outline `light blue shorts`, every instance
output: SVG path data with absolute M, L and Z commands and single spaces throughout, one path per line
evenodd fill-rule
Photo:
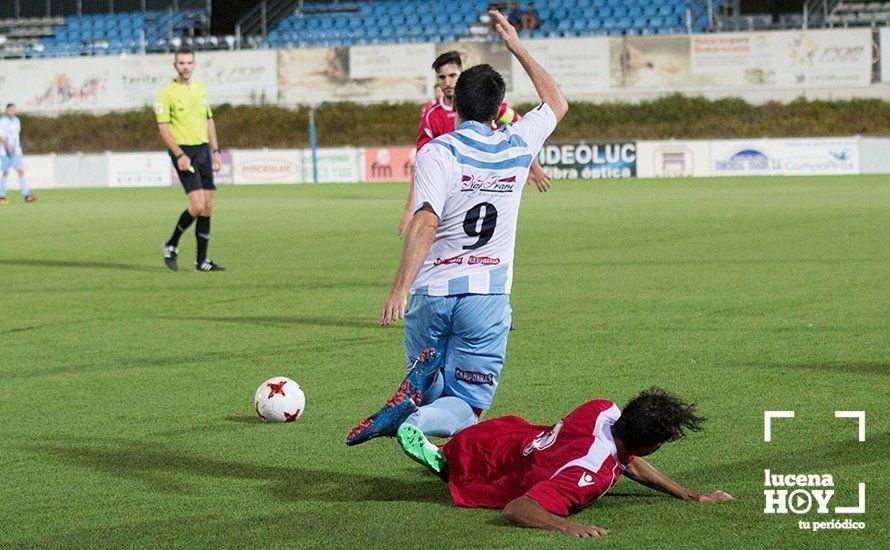
M 9 171 L 10 168 L 14 168 L 21 171 L 24 167 L 23 154 L 17 153 L 11 156 L 8 154 L 0 156 L 0 171 L 5 172 Z
M 426 348 L 432 347 L 444 355 L 444 390 L 442 394 L 459 397 L 475 408 L 486 410 L 491 406 L 505 358 L 506 348 L 511 322 L 511 311 L 509 295 L 503 294 L 486 295 L 466 294 L 457 296 L 440 296 L 412 295 L 405 316 L 405 338 L 406 358 L 409 364 Z

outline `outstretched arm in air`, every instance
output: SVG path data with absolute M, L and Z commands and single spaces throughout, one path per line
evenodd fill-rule
M 554 80 L 532 57 L 520 40 L 516 30 L 498 10 L 490 10 L 490 14 L 496 23 L 495 28 L 502 38 L 506 47 L 521 64 L 532 82 L 541 100 L 549 105 L 556 117 L 557 122 L 563 118 L 568 110 L 568 104 L 565 97 Z

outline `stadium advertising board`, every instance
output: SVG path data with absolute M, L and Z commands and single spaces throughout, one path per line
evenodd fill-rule
M 890 83 L 890 26 L 879 29 L 880 33 L 879 37 L 881 50 L 880 62 L 881 70 L 881 82 Z
M 858 138 L 803 138 L 797 139 L 727 140 L 711 141 L 712 175 L 717 176 L 756 175 L 806 175 L 855 174 L 859 173 L 859 151 Z
M 62 59 L 43 59 L 0 62 L 0 71 L 4 76 L 0 81 L 0 95 L 4 102 L 16 103 L 22 111 L 98 110 L 125 107 L 122 103 L 117 70 L 120 61 L 117 57 L 109 61 L 104 58 L 66 58 Z
M 301 167 L 301 151 L 296 149 L 290 150 L 236 150 L 232 151 L 233 173 L 234 184 L 275 184 L 304 183 Z
M 773 49 L 777 54 L 776 73 L 776 85 L 780 87 L 795 88 L 869 86 L 871 81 L 872 43 L 870 28 L 856 29 L 801 31 L 770 33 L 773 41 Z
M 861 137 L 859 140 L 860 162 L 860 174 L 890 174 L 890 138 L 884 137 Z
M 207 86 L 211 105 L 224 103 L 241 104 L 254 104 L 278 101 L 277 54 L 274 50 L 250 50 L 207 53 L 200 53 L 197 57 L 196 79 L 204 82 Z M 169 67 L 170 57 L 165 55 Z
M 430 65 L 435 54 L 435 46 L 429 42 L 421 44 L 408 44 L 365 46 L 357 46 L 349 48 L 349 76 L 353 79 L 375 79 L 384 78 L 384 75 L 396 75 L 402 77 L 427 79 L 431 74 Z
M 691 72 L 695 75 L 694 84 L 704 87 L 746 87 L 753 88 L 774 86 L 776 82 L 775 55 L 769 33 L 714 33 L 710 34 L 693 35 L 691 39 Z
M 171 164 L 169 156 L 165 153 L 123 153 L 107 154 L 107 160 L 108 166 L 107 171 L 108 183 L 109 187 L 145 187 L 168 186 L 172 183 L 170 168 Z
M 637 143 L 637 177 L 704 177 L 710 175 L 711 165 L 711 149 L 709 141 L 642 141 Z
M 690 42 L 687 36 L 659 36 L 635 37 L 610 38 L 610 84 L 612 89 L 658 90 L 680 89 L 698 86 L 693 80 L 690 58 Z
M 541 65 L 545 67 L 565 94 L 587 94 L 597 91 L 606 91 L 609 87 L 609 38 L 583 38 L 571 41 L 569 49 L 564 39 L 547 39 L 529 40 L 524 43 L 530 52 Z M 511 57 L 513 80 L 513 93 L 532 96 L 536 94 L 534 87 L 516 58 Z
M 108 187 L 109 183 L 108 176 L 108 157 L 117 153 L 106 153 L 104 154 L 90 154 L 56 155 L 54 159 L 55 188 L 75 188 Z
M 359 157 L 359 149 L 344 146 L 343 148 L 323 148 L 317 150 L 316 158 L 318 174 L 318 182 L 346 183 L 362 181 L 363 170 L 360 170 Z M 302 179 L 307 182 L 313 182 L 313 162 L 311 149 L 302 150 Z
M 55 187 L 55 155 L 25 155 L 25 166 L 27 182 L 30 187 L 36 189 L 49 189 Z M 10 173 L 8 180 L 10 188 L 18 189 L 18 177 Z
M 0 96 L 6 101 L 17 103 L 23 110 L 45 112 L 75 110 L 110 110 L 139 108 L 151 104 L 161 87 L 175 76 L 171 55 L 141 56 L 100 56 L 84 58 L 66 58 L 0 62 L 0 70 L 5 75 L 15 74 L 15 78 L 0 77 Z M 277 52 L 260 50 L 247 52 L 198 53 L 194 78 L 207 84 L 212 104 L 228 103 L 247 104 L 277 101 Z M 20 86 L 20 82 L 29 82 L 28 87 Z
M 240 104 L 256 104 L 277 101 L 277 54 L 270 50 L 258 50 L 249 52 L 234 51 L 228 52 L 199 52 L 196 57 L 195 80 L 205 83 L 212 106 L 223 103 Z M 121 61 L 119 75 L 121 92 L 127 106 L 138 107 L 152 104 L 159 90 L 176 75 L 172 67 L 172 55 L 152 55 L 127 58 Z
M 706 34 L 692 36 L 692 70 L 695 84 L 706 83 L 710 86 L 722 86 L 804 88 L 869 86 L 871 79 L 871 32 L 867 29 L 837 29 L 754 33 Z M 699 77 L 709 75 L 705 81 Z
M 333 48 L 278 50 L 278 83 L 280 101 L 287 104 L 320 103 L 324 101 L 378 101 L 421 100 L 428 97 L 431 86 L 431 73 L 420 75 L 419 69 L 412 69 L 405 73 L 405 67 L 386 72 L 374 71 L 371 59 L 380 59 L 400 48 L 407 48 L 409 45 L 364 47 L 354 56 L 350 54 L 350 48 L 343 47 Z M 426 59 L 432 60 L 432 45 L 424 44 L 410 50 L 417 55 L 425 54 L 423 66 L 428 67 Z M 358 77 L 353 75 L 351 64 L 353 60 L 357 63 L 355 70 Z
M 619 142 L 597 143 L 576 142 L 563 144 L 545 144 L 538 156 L 538 161 L 549 176 L 555 179 L 590 179 L 628 178 L 636 176 L 637 164 L 636 142 Z
M 614 89 L 678 91 L 710 89 L 794 88 L 854 87 L 867 86 L 871 83 L 871 34 L 869 29 L 830 29 L 832 30 L 699 34 L 688 36 L 647 36 L 610 38 L 610 85 Z
M 229 150 L 221 150 L 220 154 L 221 158 L 221 166 L 219 171 L 214 174 L 214 184 L 234 184 L 234 174 L 233 153 Z M 174 184 L 178 182 L 178 177 L 173 177 Z M 171 161 L 171 167 L 173 166 Z
M 364 159 L 365 177 L 364 182 L 396 182 L 409 181 L 413 174 L 416 152 L 416 148 L 412 146 L 402 147 L 370 148 L 364 148 Z
M 460 53 L 463 66 L 467 68 L 484 63 L 489 64 L 503 76 L 508 94 L 513 91 L 513 57 L 501 42 L 452 42 L 437 44 L 435 52 L 424 65 L 429 69 L 435 57 L 449 51 L 456 51 Z M 429 73 L 432 77 L 431 68 Z

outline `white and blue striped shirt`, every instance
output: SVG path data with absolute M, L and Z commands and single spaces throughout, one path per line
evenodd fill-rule
M 556 126 L 556 117 L 549 105 L 541 104 L 520 120 L 496 130 L 477 122 L 464 122 L 455 131 L 432 140 L 418 152 L 415 168 L 414 211 L 428 204 L 439 218 L 436 238 L 411 289 L 411 294 L 442 296 L 465 294 L 509 294 L 512 283 L 516 225 L 522 192 L 532 161 Z
M 13 154 L 22 154 L 20 137 L 21 127 L 20 119 L 16 116 L 10 117 L 4 113 L 0 118 L 0 134 L 7 146 L 13 150 Z M 5 156 L 7 153 L 6 147 L 0 146 L 0 156 Z

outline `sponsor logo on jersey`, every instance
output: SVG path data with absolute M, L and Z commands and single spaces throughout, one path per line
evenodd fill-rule
M 478 192 L 483 193 L 513 193 L 516 187 L 516 176 L 512 176 L 504 178 L 495 175 L 486 177 L 480 177 L 473 175 L 462 175 L 461 186 L 460 192 L 465 192 L 474 193 Z
M 537 435 L 534 440 L 529 443 L 523 450 L 523 455 L 527 456 L 535 451 L 542 451 L 552 446 L 555 442 L 563 426 L 563 421 L 560 421 L 548 431 L 544 431 Z
M 468 265 L 497 265 L 501 262 L 500 258 L 496 258 L 484 256 L 470 256 L 468 259 Z
M 485 374 L 475 371 L 462 370 L 456 367 L 455 372 L 455 378 L 458 380 L 477 385 L 494 385 L 493 374 L 491 373 L 485 373 Z
M 590 473 L 584 472 L 578 482 L 578 487 L 586 487 L 595 484 L 595 479 Z
M 463 265 L 463 256 L 457 256 L 450 258 L 445 258 L 437 257 L 433 264 L 434 266 L 445 265 Z

